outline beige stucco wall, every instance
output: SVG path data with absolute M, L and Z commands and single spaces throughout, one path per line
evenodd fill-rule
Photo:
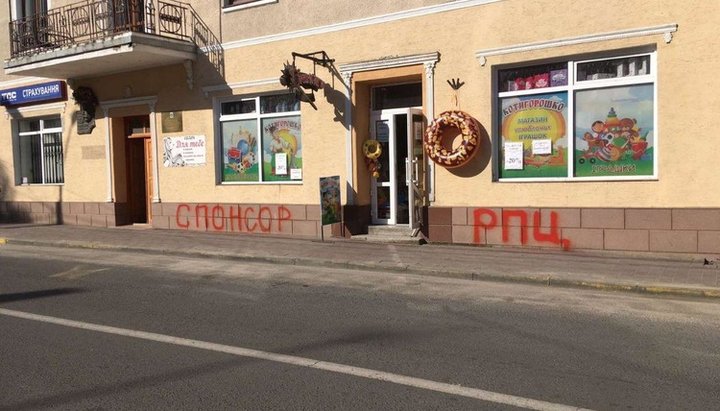
M 444 80 L 458 77 L 467 84 L 458 93 L 462 109 L 474 115 L 492 136 L 492 66 L 649 45 L 657 48 L 658 70 L 658 115 L 657 146 L 659 170 L 658 181 L 562 182 L 492 182 L 492 162 L 453 173 L 436 166 L 434 206 L 566 207 L 720 207 L 720 192 L 716 177 L 714 119 L 720 107 L 720 98 L 710 85 L 713 73 L 720 64 L 720 57 L 712 51 L 717 44 L 716 28 L 720 22 L 712 2 L 699 2 L 690 7 L 675 1 L 634 1 L 630 8 L 625 1 L 506 0 L 471 8 L 336 32 L 225 50 L 227 84 L 277 78 L 284 61 L 291 59 L 291 52 L 326 51 L 338 64 L 439 51 L 441 58 L 435 69 L 435 113 L 451 108 L 451 90 Z M 226 97 L 229 92 L 202 93 L 203 82 L 188 91 L 182 66 L 112 76 L 86 81 L 103 101 L 123 98 L 125 86 L 132 86 L 132 97 L 157 96 L 156 111 L 183 111 L 184 131 L 175 135 L 201 134 L 207 137 L 207 164 L 199 167 L 175 168 L 159 167 L 160 195 L 164 202 L 259 203 L 313 204 L 318 202 L 317 178 L 335 174 L 346 180 L 345 129 L 336 111 L 344 112 L 343 84 L 320 66 L 317 74 L 331 85 L 331 93 L 317 92 L 319 111 L 302 104 L 303 184 L 216 185 L 216 135 L 213 99 Z M 77 136 L 70 126 L 74 107 L 71 99 L 64 115 L 66 134 L 66 183 L 62 191 L 63 201 L 101 201 L 105 199 L 105 160 L 82 160 L 82 146 L 104 145 L 105 125 L 101 118 L 91 136 Z M 658 25 L 676 23 L 680 26 L 671 43 L 667 45 L 660 34 L 490 57 L 483 68 L 475 58 L 476 50 Z M 241 25 L 231 19 L 247 19 L 247 25 L 269 21 L 273 15 L 258 14 L 273 7 L 289 7 L 296 2 L 281 0 L 278 4 L 229 13 L 222 18 L 225 41 L 245 35 L 229 31 Z M 58 187 L 9 187 L 16 200 L 53 200 L 59 197 Z M 235 88 L 232 93 L 239 96 L 282 90 L 278 85 Z M 248 33 L 283 32 L 304 27 L 295 21 L 292 26 L 265 25 L 266 29 L 247 27 Z M 12 155 L 6 151 L 0 152 L 0 164 L 12 171 Z M 0 129 L 10 130 L 9 121 L 0 117 Z M 380 6 L 371 2 L 367 10 L 380 12 Z M 315 23 L 322 22 L 325 14 L 316 12 Z M 4 131 L 0 141 L 4 144 L 10 139 Z M 300 66 L 307 72 L 312 67 L 301 61 Z M 403 7 L 407 2 L 393 2 L 394 7 Z M 162 145 L 162 133 L 158 132 L 158 142 Z M 313 14 L 301 9 L 300 15 Z M 201 79 L 205 73 L 194 73 Z
M 224 42 L 307 29 L 343 22 L 384 15 L 401 11 L 439 4 L 452 2 L 454 0 L 397 0 L 393 1 L 373 0 L 362 1 L 361 5 L 355 0 L 280 0 L 276 2 L 249 8 L 224 12 L 222 23 L 223 28 L 222 35 Z

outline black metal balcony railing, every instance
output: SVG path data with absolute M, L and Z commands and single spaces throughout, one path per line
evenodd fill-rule
M 215 67 L 222 71 L 223 59 L 221 43 L 199 16 L 190 4 L 166 0 L 90 0 L 52 9 L 46 13 L 38 14 L 10 22 L 11 58 L 21 57 L 110 37 L 117 34 L 130 31 L 155 35 L 193 42 L 204 52 Z

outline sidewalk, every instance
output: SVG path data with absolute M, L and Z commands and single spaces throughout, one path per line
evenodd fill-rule
M 219 258 L 268 263 L 345 268 L 352 268 L 466 279 L 513 282 L 553 286 L 574 287 L 659 294 L 720 298 L 720 262 L 714 259 L 707 265 L 702 257 L 690 257 L 683 255 L 640 255 L 597 253 L 575 251 L 571 252 L 444 245 L 408 245 L 377 243 L 339 239 L 322 241 L 247 235 L 180 231 L 131 227 L 103 228 L 61 225 L 0 224 L 0 244 L 113 249 L 122 251 L 196 257 Z

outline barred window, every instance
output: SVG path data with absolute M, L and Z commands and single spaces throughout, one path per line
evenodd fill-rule
M 63 162 L 62 132 L 61 121 L 59 117 L 42 119 L 31 119 L 19 121 L 19 159 L 22 184 L 59 184 L 64 182 Z

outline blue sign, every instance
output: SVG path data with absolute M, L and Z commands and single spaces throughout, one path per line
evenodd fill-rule
M 54 81 L 52 82 L 31 85 L 4 90 L 0 90 L 0 105 L 7 106 L 11 106 L 55 100 L 66 99 L 66 89 L 64 81 Z

